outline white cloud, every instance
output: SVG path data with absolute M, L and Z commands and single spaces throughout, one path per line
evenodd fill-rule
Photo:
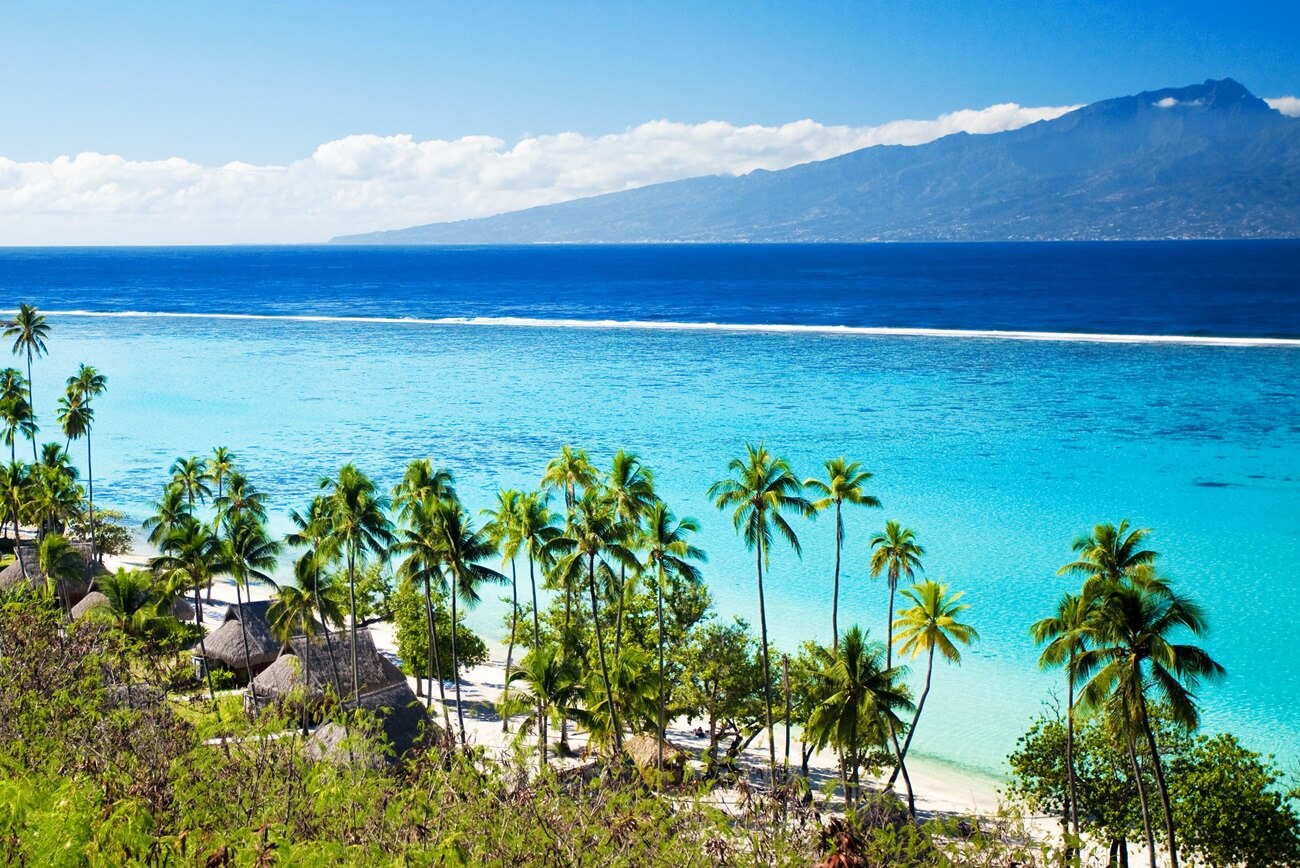
M 1283 96 L 1275 98 L 1268 98 L 1265 101 L 1269 106 L 1283 114 L 1292 117 L 1300 117 L 1300 98 L 1293 96 Z
M 526 138 L 510 145 L 498 138 L 474 135 L 454 140 L 417 141 L 409 135 L 355 135 L 320 145 L 311 156 L 285 165 L 261 166 L 238 162 L 206 167 L 180 158 L 146 162 L 90 152 L 43 162 L 18 162 L 0 157 L 0 244 L 319 242 L 335 235 L 474 217 L 700 175 L 745 173 L 758 169 L 778 169 L 880 144 L 918 145 L 952 133 L 992 134 L 1065 114 L 1076 106 L 1034 108 L 1003 104 L 979 110 L 959 110 L 931 120 L 900 120 L 873 127 L 826 126 L 807 119 L 778 126 L 738 126 L 718 121 L 695 124 L 652 121 L 619 133 L 592 137 L 570 132 Z
M 1166 97 L 1159 100 L 1155 103 L 1156 106 L 1162 108 L 1170 108 L 1178 105 L 1178 100 L 1172 97 Z

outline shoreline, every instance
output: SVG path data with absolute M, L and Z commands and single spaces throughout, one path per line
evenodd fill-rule
M 425 326 L 474 326 L 485 327 L 668 331 L 691 332 L 824 335 L 833 336 L 972 339 L 1107 344 L 1136 344 L 1260 348 L 1300 348 L 1300 338 L 1267 337 L 1123 334 L 1029 330 L 854 326 L 827 324 L 777 324 L 636 320 L 512 317 L 402 317 L 202 312 L 65 310 L 47 312 L 48 316 L 127 319 L 151 319 L 156 318 Z

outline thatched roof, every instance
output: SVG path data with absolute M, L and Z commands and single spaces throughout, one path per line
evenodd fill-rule
M 296 687 L 303 686 L 310 669 L 310 694 L 313 698 L 323 696 L 328 687 L 335 695 L 347 697 L 352 694 L 351 642 L 349 632 L 339 632 L 326 636 L 323 632 L 312 637 L 296 636 L 290 641 L 290 652 L 284 654 L 254 679 L 253 686 L 259 698 L 271 700 L 283 697 Z M 395 665 L 377 650 L 369 630 L 359 629 L 357 635 L 357 664 L 361 694 L 399 682 L 406 684 L 405 677 Z
M 108 598 L 99 591 L 91 591 L 71 609 L 71 616 L 74 620 L 82 618 L 92 609 L 102 606 L 107 607 L 109 603 Z M 182 598 L 178 598 L 173 605 L 171 612 L 172 616 L 181 621 L 194 620 L 194 611 L 192 606 Z
M 658 752 L 660 740 L 651 734 L 639 734 L 627 739 L 623 742 L 623 749 L 643 774 L 655 774 L 658 769 Z M 686 751 L 666 740 L 662 740 L 665 781 L 680 784 L 688 756 Z
M 383 737 L 392 749 L 392 755 L 376 750 L 365 750 L 354 745 L 350 751 L 345 745 L 346 731 L 341 724 L 333 722 L 320 726 L 308 741 L 304 750 L 309 758 L 344 764 L 354 763 L 371 768 L 380 768 L 387 764 L 400 762 L 404 756 L 412 750 L 436 741 L 440 735 L 440 729 L 430 720 L 424 707 L 404 680 L 362 695 L 358 706 L 374 713 L 378 719 Z
M 45 575 L 39 568 L 37 548 L 33 543 L 25 543 L 18 546 L 15 561 L 0 571 L 0 592 L 9 591 L 25 582 L 34 590 L 44 590 L 47 584 Z M 92 558 L 90 544 L 75 541 L 71 546 L 80 556 L 82 563 L 82 578 L 75 580 L 61 580 L 57 589 L 60 596 L 66 595 L 73 604 L 86 595 L 96 577 L 109 574 L 107 570 Z M 27 571 L 24 580 L 24 566 Z
M 245 670 L 245 658 L 244 631 L 241 627 L 238 607 L 233 605 L 228 607 L 223 624 L 205 638 L 202 649 L 197 642 L 191 651 L 197 656 L 205 650 L 209 661 L 220 663 L 231 669 Z M 271 601 L 251 601 L 243 605 L 243 620 L 247 633 L 247 668 L 254 669 L 267 665 L 276 659 L 283 644 L 273 635 L 267 615 Z

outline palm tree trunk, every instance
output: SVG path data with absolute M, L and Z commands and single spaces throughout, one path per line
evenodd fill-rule
M 658 789 L 662 787 L 663 769 L 663 742 L 666 736 L 665 660 L 664 645 L 663 602 L 664 569 L 661 561 L 657 572 L 656 593 L 656 616 L 658 629 L 658 709 L 657 758 L 657 774 L 656 781 Z
M 302 698 L 303 705 L 302 712 L 302 732 L 305 738 L 309 733 L 309 727 L 310 699 L 312 686 L 311 669 L 310 665 L 311 659 L 310 653 L 304 653 L 304 671 L 306 688 Z M 305 625 L 305 642 L 310 646 L 311 634 L 311 612 L 309 607 L 307 614 L 307 621 Z
M 893 619 L 896 587 L 897 583 L 896 577 L 891 576 L 889 580 L 889 586 L 888 617 L 886 627 L 886 669 L 892 669 Z
M 1145 789 L 1132 737 L 1130 735 L 1125 738 L 1138 792 L 1145 839 L 1147 844 L 1150 863 L 1151 868 L 1157 868 L 1157 857 L 1151 825 Z
M 1067 690 L 1067 731 L 1066 754 L 1067 778 L 1070 806 L 1069 814 L 1070 818 L 1072 835 L 1077 840 L 1079 836 L 1077 781 L 1075 773 L 1073 752 L 1074 738 L 1074 680 L 1073 676 L 1074 656 L 1072 652 L 1069 663 Z
M 429 703 L 432 704 L 432 684 L 436 677 L 446 730 L 450 734 L 452 730 L 448 706 L 446 700 L 445 687 L 441 672 L 440 656 L 436 620 L 431 600 L 431 590 L 427 577 L 425 582 L 426 612 L 428 618 L 431 665 L 429 676 L 430 680 L 429 689 Z
M 32 375 L 32 355 L 30 346 L 27 351 L 27 364 L 29 395 L 29 403 L 33 420 L 36 416 L 36 410 L 34 401 Z M 33 464 L 39 463 L 35 434 L 33 433 L 30 439 L 32 444 L 33 454 Z
M 548 761 L 547 732 L 546 709 L 545 702 L 539 699 L 538 704 L 539 757 L 539 774 L 544 773 L 547 767 Z
M 594 575 L 594 553 L 589 558 L 589 588 L 592 611 L 595 640 L 597 646 L 603 684 L 609 711 L 614 742 L 614 751 L 616 756 L 622 753 L 622 737 L 614 701 L 606 660 L 599 618 L 598 605 Z
M 540 649 L 540 632 L 538 606 L 537 589 L 534 570 L 534 561 L 532 552 L 530 547 L 529 554 L 529 574 L 532 602 L 533 626 L 533 650 Z
M 348 563 L 350 606 L 350 643 L 351 665 L 353 686 L 352 695 L 353 700 L 359 708 L 359 698 L 360 694 L 359 685 L 358 658 L 358 634 L 355 583 L 355 549 L 350 545 L 348 553 Z
M 1145 698 L 1141 705 L 1143 729 L 1151 752 L 1153 768 L 1162 804 L 1168 842 L 1170 861 L 1170 868 L 1178 868 L 1177 848 L 1174 825 L 1169 797 L 1156 740 L 1147 712 Z
M 841 549 L 843 537 L 843 531 L 840 502 L 836 500 L 836 537 L 834 571 L 832 616 L 833 652 L 837 651 L 839 634 L 838 627 L 838 603 L 841 560 Z
M 194 586 L 194 602 L 196 625 L 199 631 L 199 641 L 200 653 L 204 662 L 204 672 L 209 689 L 210 698 L 219 720 L 220 715 L 215 696 L 215 689 L 210 666 L 206 653 L 205 640 L 205 630 L 203 626 L 202 611 L 199 594 L 200 588 L 200 583 L 196 582 Z
M 251 655 L 246 624 L 243 607 L 241 588 L 241 582 L 237 577 L 235 582 L 237 606 L 245 655 L 245 670 L 248 680 L 249 690 L 252 700 L 255 715 L 259 713 L 260 709 L 251 671 Z
M 453 575 L 450 594 L 451 602 L 451 630 L 452 674 L 456 696 L 459 737 L 462 747 L 466 746 L 466 739 L 462 699 L 459 678 L 457 638 L 457 590 L 455 584 L 456 579 Z
M 91 435 L 88 427 L 86 432 L 87 446 L 87 470 L 89 521 L 91 540 L 91 555 L 92 563 L 97 563 L 99 558 L 94 512 L 93 468 L 92 463 Z
M 518 595 L 515 559 L 511 558 L 511 565 L 512 605 L 510 638 L 505 669 L 506 675 L 504 690 L 504 695 L 508 700 L 510 680 L 509 680 L 517 631 L 517 624 L 519 611 L 518 602 Z M 509 717 L 502 716 L 502 732 L 509 732 Z
M 333 678 L 334 689 L 339 694 L 342 690 L 341 679 L 338 671 L 336 658 L 333 650 L 330 625 L 322 606 L 321 611 L 321 618 L 327 652 L 330 662 Z M 319 588 L 319 565 L 313 568 L 313 593 L 319 606 L 321 602 Z
M 775 749 L 770 678 L 770 667 L 762 568 L 763 550 L 762 535 L 759 533 L 756 548 L 756 558 L 760 614 L 760 625 L 764 682 L 764 690 L 767 736 L 768 734 L 770 784 L 775 787 Z
M 613 650 L 613 655 L 617 661 L 620 654 L 624 614 L 626 585 L 625 567 L 620 564 L 620 572 L 618 596 L 618 605 L 616 617 L 616 632 Z
M 929 652 L 925 684 L 917 705 L 912 724 L 904 741 L 899 758 L 899 765 L 889 779 L 887 786 L 892 786 L 895 782 L 910 747 L 911 742 L 917 727 L 931 684 L 934 656 L 934 647 L 932 646 Z

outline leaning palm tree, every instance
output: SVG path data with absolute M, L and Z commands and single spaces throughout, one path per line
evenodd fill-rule
M 197 456 L 187 458 L 179 457 L 171 465 L 172 483 L 184 491 L 191 515 L 195 513 L 196 502 L 205 502 L 212 492 L 209 486 L 211 479 L 205 459 Z
M 900 645 L 900 653 L 915 659 L 924 653 L 927 657 L 926 676 L 912 722 L 898 758 L 899 765 L 889 780 L 888 785 L 892 785 L 903 767 L 931 686 L 935 651 L 940 652 L 946 661 L 959 666 L 962 658 L 957 645 L 968 645 L 979 639 L 977 629 L 956 620 L 970 605 L 959 602 L 964 592 L 949 593 L 948 585 L 926 580 L 904 591 L 903 595 L 914 604 L 903 611 L 893 625 L 894 641 Z M 909 808 L 914 809 L 909 786 Z
M 399 529 L 391 549 L 394 555 L 406 555 L 396 568 L 399 579 L 423 588 L 428 636 L 426 667 L 429 706 L 433 705 L 433 685 L 436 678 L 445 724 L 448 732 L 452 732 L 439 653 L 439 641 L 432 589 L 437 588 L 440 597 L 446 592 L 446 579 L 442 570 L 445 548 L 441 524 L 441 515 L 437 508 L 438 499 L 431 497 L 409 505 L 404 526 Z
M 541 490 L 525 493 L 518 501 L 517 532 L 520 543 L 528 558 L 533 621 L 533 648 L 539 648 L 541 643 L 535 563 L 540 560 L 547 564 L 546 547 L 550 540 L 558 535 L 559 531 L 554 525 L 555 518 L 549 509 L 547 493 Z
M 81 396 L 70 389 L 68 393 L 60 399 L 57 417 L 57 422 L 67 438 L 69 445 L 75 440 L 85 437 L 87 442 L 87 478 L 88 492 L 87 499 L 91 539 L 92 559 L 97 560 L 97 545 L 94 515 L 93 486 L 93 470 L 90 433 L 93 423 L 94 411 Z
M 841 753 L 841 781 L 847 806 L 856 805 L 863 757 L 863 736 L 882 746 L 889 734 L 903 725 L 898 713 L 912 710 L 911 703 L 898 685 L 899 672 L 881 666 L 883 649 L 879 643 L 870 643 L 865 632 L 853 625 L 845 634 L 842 642 L 823 658 L 824 669 L 820 675 L 824 697 L 809 717 L 806 736 L 812 744 L 821 747 L 831 743 Z
M 728 478 L 716 482 L 707 490 L 719 510 L 733 509 L 733 524 L 748 549 L 755 550 L 759 601 L 765 701 L 771 780 L 775 782 L 776 764 L 771 692 L 771 677 L 763 579 L 763 568 L 768 565 L 774 532 L 782 537 L 797 555 L 801 555 L 801 547 L 796 534 L 782 513 L 794 512 L 805 516 L 811 514 L 811 503 L 801 495 L 802 485 L 785 460 L 774 456 L 761 443 L 756 446 L 746 444 L 746 456 L 731 459 Z
M 32 389 L 32 363 L 34 357 L 38 358 L 44 356 L 47 351 L 45 341 L 49 335 L 49 327 L 46 321 L 46 317 L 38 312 L 35 306 L 22 302 L 14 319 L 5 323 L 3 338 L 14 337 L 12 348 L 13 354 L 26 357 L 27 369 L 28 405 L 34 409 L 35 405 Z M 33 438 L 33 456 L 36 461 L 36 444 Z
M 169 483 L 164 490 L 161 498 L 152 504 L 154 512 L 142 522 L 142 528 L 148 532 L 147 541 L 161 550 L 165 549 L 167 539 L 173 531 L 194 517 L 190 510 L 185 492 L 182 488 L 174 483 Z
M 516 489 L 498 489 L 496 508 L 483 510 L 482 515 L 489 520 L 482 528 L 487 537 L 501 554 L 503 561 L 510 564 L 511 604 L 511 617 L 506 666 L 507 673 L 511 669 L 518 630 L 519 605 L 516 560 L 523 543 L 518 533 L 518 522 L 519 506 L 523 493 Z M 502 732 L 508 731 L 509 718 L 502 716 Z M 508 694 L 509 686 L 508 681 L 505 689 Z
M 245 654 L 245 670 L 251 682 L 251 656 L 243 605 L 243 591 L 253 580 L 275 585 L 269 574 L 276 566 L 281 547 L 277 541 L 271 539 L 261 521 L 250 512 L 227 513 L 222 525 L 225 549 L 224 555 L 226 571 L 234 581 Z M 257 691 L 250 691 L 255 713 L 258 709 Z
M 870 575 L 877 579 L 883 571 L 886 575 L 889 587 L 888 620 L 889 640 L 886 644 L 886 668 L 892 667 L 892 632 L 894 621 L 894 608 L 895 596 L 900 578 L 905 575 L 909 581 L 914 580 L 916 571 L 923 569 L 920 558 L 924 555 L 924 549 L 916 541 L 915 531 L 902 527 L 896 520 L 888 520 L 883 531 L 873 535 L 869 541 L 871 556 L 869 563 Z
M 613 457 L 610 469 L 602 480 L 606 495 L 617 518 L 628 533 L 625 543 L 631 550 L 635 550 L 642 519 L 649 513 L 656 500 L 652 471 L 644 465 L 636 454 L 620 449 Z M 618 656 L 621 649 L 626 598 L 629 593 L 626 577 L 626 566 L 619 564 L 619 584 L 616 592 L 618 603 L 615 626 L 614 656 Z
M 689 537 L 700 530 L 698 522 L 689 516 L 678 520 L 664 501 L 656 501 L 649 511 L 638 545 L 646 554 L 647 566 L 654 572 L 655 583 L 658 659 L 657 770 L 661 781 L 663 769 L 663 740 L 666 734 L 666 693 L 664 615 L 663 604 L 665 587 L 670 578 L 683 584 L 698 585 L 703 581 L 700 569 L 694 562 L 705 562 L 707 558 L 703 550 L 689 542 Z
M 186 513 L 173 524 L 169 525 L 161 545 L 162 554 L 150 561 L 150 568 L 157 575 L 174 584 L 183 584 L 192 592 L 196 626 L 199 633 L 200 655 L 207 661 L 200 591 L 205 585 L 210 588 L 213 577 L 229 571 L 225 547 L 213 528 Z M 211 672 L 205 663 L 205 672 L 211 698 L 215 705 L 215 688 Z M 183 503 L 183 495 L 178 488 L 170 488 Z M 160 522 L 154 526 L 156 530 L 166 526 Z
M 864 484 L 874 475 L 862 469 L 860 462 L 850 462 L 843 456 L 827 460 L 824 465 L 826 476 L 825 481 L 814 477 L 805 480 L 804 487 L 820 497 L 811 503 L 813 511 L 820 512 L 835 506 L 835 552 L 833 582 L 832 628 L 832 647 L 837 649 L 839 640 L 838 619 L 838 604 L 842 547 L 845 537 L 842 510 L 844 504 L 878 508 L 882 505 L 876 497 L 865 493 Z
M 354 465 L 349 463 L 340 468 L 337 479 L 323 478 L 319 485 L 327 494 L 327 511 L 330 517 L 331 540 L 345 558 L 349 587 L 350 630 L 354 701 L 360 694 L 357 649 L 356 569 L 359 563 L 369 554 L 381 557 L 385 555 L 393 539 L 391 523 L 385 514 L 389 504 L 387 498 L 380 494 L 373 482 Z
M 1157 740 L 1150 722 L 1148 693 L 1153 693 L 1169 711 L 1174 723 L 1191 732 L 1199 725 L 1199 713 L 1194 692 L 1201 681 L 1222 679 L 1225 670 L 1197 645 L 1173 641 L 1183 631 L 1198 639 L 1209 631 L 1203 610 L 1191 600 L 1172 591 L 1164 579 L 1154 589 L 1146 581 L 1154 568 L 1144 564 L 1135 570 L 1137 581 L 1112 584 L 1105 592 L 1087 631 L 1088 648 L 1076 656 L 1077 677 L 1085 682 L 1078 701 L 1085 710 L 1105 710 L 1113 731 L 1125 738 L 1140 787 L 1134 744 L 1137 737 L 1145 737 L 1162 806 L 1172 868 L 1177 868 L 1177 846 L 1172 813 Z M 1144 820 L 1153 868 L 1156 862 L 1149 817 L 1144 809 Z
M 451 625 L 452 674 L 456 695 L 458 721 L 462 746 L 466 745 L 466 738 L 459 676 L 457 600 L 462 601 L 468 609 L 480 602 L 479 588 L 483 583 L 504 584 L 506 580 L 504 574 L 478 563 L 492 557 L 497 549 L 482 531 L 474 529 L 469 516 L 459 502 L 443 499 L 432 501 L 442 539 L 442 557 L 449 586 Z
M 1075 680 L 1075 662 L 1078 655 L 1087 649 L 1087 634 L 1094 609 L 1092 601 L 1080 595 L 1066 594 L 1058 601 L 1054 615 L 1035 622 L 1029 631 L 1037 646 L 1046 646 L 1039 658 L 1039 666 L 1043 669 L 1065 667 L 1067 677 L 1066 757 L 1067 787 L 1069 795 L 1069 820 L 1073 837 L 1077 840 L 1080 834 L 1078 808 L 1077 780 L 1074 763 Z

